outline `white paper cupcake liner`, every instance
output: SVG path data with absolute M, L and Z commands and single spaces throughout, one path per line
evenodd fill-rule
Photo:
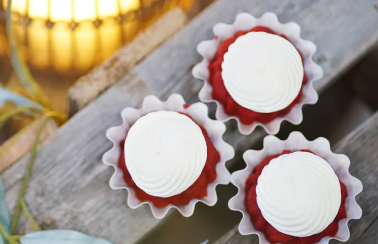
M 245 183 L 247 179 L 258 164 L 269 155 L 280 154 L 284 150 L 289 150 L 296 151 L 302 149 L 306 149 L 310 150 L 327 161 L 331 165 L 339 179 L 345 184 L 348 194 L 345 204 L 347 214 L 347 218 L 339 220 L 339 229 L 335 237 L 324 236 L 319 243 L 324 244 L 328 243 L 330 239 L 334 239 L 345 242 L 349 239 L 350 235 L 348 224 L 349 219 L 359 219 L 362 215 L 362 210 L 355 200 L 356 196 L 362 191 L 363 187 L 361 181 L 353 176 L 349 172 L 350 160 L 346 155 L 333 153 L 330 148 L 330 144 L 327 139 L 320 137 L 313 141 L 309 141 L 299 132 L 292 132 L 289 136 L 287 140 L 283 141 L 274 136 L 270 135 L 264 138 L 264 145 L 262 150 L 249 150 L 244 153 L 243 157 L 246 163 L 246 168 L 242 170 L 234 172 L 231 176 L 231 183 L 235 185 L 238 189 L 238 193 L 229 201 L 229 209 L 241 212 L 243 216 L 239 226 L 239 232 L 243 235 L 257 234 L 259 238 L 260 244 L 267 244 L 269 243 L 262 232 L 256 230 L 252 223 L 244 202 L 245 198 Z
M 213 27 L 213 31 L 216 38 L 209 40 L 203 41 L 198 45 L 197 49 L 203 58 L 202 62 L 198 64 L 194 67 L 192 72 L 194 77 L 204 81 L 204 85 L 199 94 L 199 99 L 203 102 L 215 102 L 217 105 L 216 118 L 221 121 L 226 121 L 233 118 L 237 121 L 240 133 L 246 135 L 251 133 L 257 126 L 261 126 L 270 134 L 278 134 L 281 122 L 286 120 L 294 124 L 300 124 L 303 119 L 302 106 L 306 104 L 315 104 L 318 99 L 318 95 L 313 86 L 313 82 L 323 77 L 323 69 L 311 59 L 316 51 L 316 47 L 313 42 L 301 39 L 300 34 L 300 26 L 292 22 L 284 24 L 279 22 L 277 16 L 273 13 L 265 13 L 260 18 L 256 18 L 247 13 L 242 13 L 236 16 L 235 22 L 231 25 L 223 23 L 218 23 Z M 278 34 L 284 34 L 299 51 L 303 57 L 304 61 L 304 71 L 308 78 L 308 82 L 303 85 L 303 95 L 300 101 L 293 107 L 289 113 L 282 117 L 278 117 L 274 120 L 268 123 L 263 123 L 255 122 L 251 124 L 243 124 L 238 117 L 228 115 L 224 110 L 223 105 L 212 97 L 212 86 L 209 81 L 209 74 L 208 65 L 213 58 L 217 50 L 220 43 L 224 40 L 235 35 L 238 30 L 246 31 L 257 26 L 264 26 L 269 28 Z
M 192 215 L 194 211 L 196 202 L 202 202 L 212 207 L 217 201 L 216 186 L 219 184 L 228 184 L 230 181 L 230 174 L 225 165 L 226 162 L 234 157 L 234 148 L 221 139 L 227 127 L 220 121 L 211 120 L 208 116 L 208 109 L 206 105 L 200 102 L 192 105 L 185 109 L 184 106 L 185 102 L 182 95 L 174 94 L 169 97 L 167 101 L 160 101 L 156 96 L 148 96 L 144 99 L 142 107 L 139 109 L 129 107 L 124 109 L 121 113 L 123 121 L 122 125 L 115 127 L 109 128 L 106 134 L 107 138 L 113 143 L 113 147 L 103 155 L 103 163 L 114 167 L 115 171 L 110 180 L 110 187 L 113 189 L 125 189 L 129 192 L 127 202 L 130 208 L 135 209 L 144 204 L 148 204 L 151 208 L 153 216 L 158 219 L 163 218 L 171 208 L 176 208 L 183 216 L 188 217 Z M 206 129 L 211 140 L 220 155 L 220 161 L 216 167 L 217 178 L 207 188 L 207 196 L 202 199 L 192 199 L 188 205 L 176 206 L 171 204 L 165 207 L 160 208 L 156 207 L 149 201 L 142 202 L 136 197 L 134 189 L 129 187 L 123 178 L 123 173 L 118 164 L 118 160 L 121 152 L 120 143 L 126 136 L 131 126 L 141 117 L 153 111 L 172 111 L 181 112 L 190 115 L 194 121 L 202 126 Z

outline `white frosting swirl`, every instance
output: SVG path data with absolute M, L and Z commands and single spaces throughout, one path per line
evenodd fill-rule
M 203 169 L 207 159 L 207 147 L 205 139 L 199 126 L 187 116 L 175 112 L 166 111 L 152 112 L 139 119 L 129 130 L 125 143 L 125 159 L 128 170 L 136 185 L 151 196 L 168 197 L 182 193 L 196 181 L 200 175 Z
M 276 229 L 282 233 L 298 237 L 304 237 L 313 235 L 321 232 L 334 220 L 338 212 L 341 202 L 341 190 L 338 178 L 329 163 L 320 157 L 308 152 L 294 152 L 294 153 L 282 155 L 272 160 L 263 170 L 259 178 L 256 190 L 257 196 L 257 203 L 264 218 Z
M 293 45 L 287 40 L 277 35 L 270 34 L 263 32 L 251 32 L 239 37 L 229 48 L 228 51 L 224 56 L 224 60 L 222 64 L 222 77 L 226 88 L 233 99 L 241 106 L 254 111 L 264 113 L 268 113 L 282 110 L 291 104 L 297 96 L 301 88 L 304 72 L 302 61 L 300 55 Z

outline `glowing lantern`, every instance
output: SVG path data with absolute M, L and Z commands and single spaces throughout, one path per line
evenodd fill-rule
M 195 0 L 66 0 L 12 0 L 13 24 L 17 40 L 21 47 L 21 52 L 28 63 L 33 69 L 48 71 L 55 73 L 77 75 L 85 72 L 107 58 L 123 45 L 135 37 L 138 32 L 143 29 L 165 12 L 183 2 L 187 5 Z M 8 0 L 0 0 L 0 20 L 6 9 Z M 5 35 L 0 22 L 0 44 Z M 0 56 L 6 52 L 5 48 L 0 48 Z

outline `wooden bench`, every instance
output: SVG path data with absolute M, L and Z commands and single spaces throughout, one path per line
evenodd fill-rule
M 196 18 L 189 23 L 176 34 L 122 77 L 120 81 L 79 112 L 60 129 L 56 140 L 42 147 L 38 154 L 33 174 L 26 196 L 26 200 L 31 212 L 43 228 L 60 228 L 73 229 L 105 238 L 116 244 L 122 243 L 134 243 L 159 225 L 163 221 L 154 219 L 149 208 L 145 205 L 136 210 L 128 209 L 126 202 L 126 191 L 112 191 L 107 183 L 114 170 L 103 165 L 101 161 L 102 154 L 110 148 L 111 144 L 105 137 L 105 131 L 110 127 L 121 123 L 120 112 L 124 107 L 139 107 L 145 95 L 153 94 L 164 100 L 172 93 L 181 93 L 189 104 L 198 100 L 197 94 L 203 83 L 194 79 L 191 74 L 192 67 L 201 60 L 195 49 L 200 41 L 212 38 L 212 26 L 219 22 L 231 23 L 238 12 L 248 12 L 259 17 L 265 12 L 275 12 L 281 22 L 296 21 L 302 28 L 302 38 L 310 40 L 317 44 L 318 50 L 315 57 L 316 62 L 321 65 L 325 73 L 324 78 L 316 83 L 317 90 L 321 91 L 372 47 L 378 39 L 378 15 L 374 6 L 376 0 L 353 1 L 355 0 L 335 1 L 320 0 L 316 1 L 308 0 L 299 1 L 291 0 L 275 1 L 253 0 L 218 0 Z M 3 173 L 7 194 L 6 200 L 11 210 L 15 205 L 28 158 L 26 156 Z M 256 130 L 251 136 L 242 136 L 237 130 L 234 122 L 227 123 L 228 128 L 224 139 L 234 146 L 237 153 L 234 161 L 240 160 L 242 153 L 262 138 L 266 134 L 261 130 Z M 368 227 L 368 222 L 357 222 L 361 224 L 353 226 L 353 238 Z M 24 219 L 18 227 L 20 233 L 26 232 L 30 228 Z M 363 209 L 375 204 L 366 198 L 364 204 L 361 196 L 361 202 Z M 371 169 L 370 177 L 374 178 L 375 169 Z M 355 150 L 351 144 L 346 147 Z M 214 105 L 210 105 L 213 114 Z M 357 150 L 366 150 L 362 146 Z M 239 235 L 234 231 L 233 237 Z

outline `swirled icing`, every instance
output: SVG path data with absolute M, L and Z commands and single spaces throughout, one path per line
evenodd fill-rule
M 293 45 L 287 40 L 277 35 L 270 34 L 263 32 L 251 32 L 239 37 L 230 46 L 228 51 L 224 56 L 224 60 L 222 64 L 222 77 L 226 88 L 233 99 L 241 106 L 254 111 L 264 113 L 276 112 L 289 106 L 298 95 L 301 88 L 304 72 L 301 56 Z
M 205 139 L 199 126 L 187 116 L 175 112 L 167 111 L 160 111 L 156 112 L 152 112 L 142 117 L 130 128 L 125 143 L 125 157 L 126 165 L 135 184 L 149 195 L 161 197 L 168 197 L 182 193 L 195 182 L 200 175 L 206 162 L 207 156 L 207 147 Z
M 338 178 L 329 163 L 320 157 L 308 152 L 294 152 L 294 153 L 282 155 L 274 159 L 263 169 L 262 173 L 258 179 L 258 183 L 256 188 L 257 202 L 263 216 L 275 229 L 285 234 L 300 237 L 310 236 L 321 232 L 333 221 L 337 214 L 341 203 L 341 190 Z

